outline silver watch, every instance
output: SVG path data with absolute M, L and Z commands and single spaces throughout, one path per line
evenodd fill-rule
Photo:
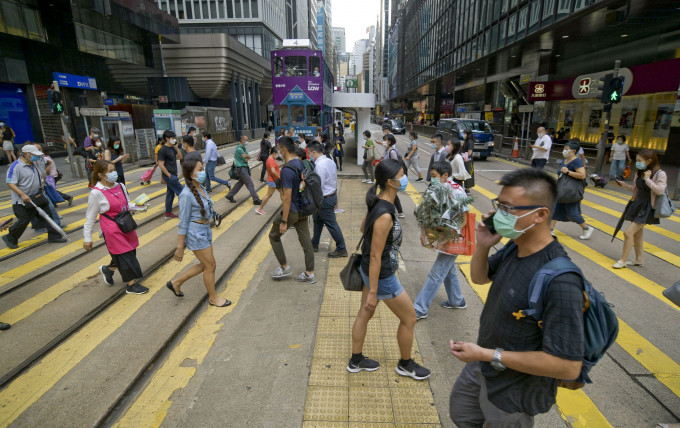
M 491 362 L 490 363 L 493 368 L 498 371 L 502 371 L 506 369 L 506 366 L 501 363 L 501 354 L 503 350 L 502 348 L 496 348 L 494 352 L 493 358 Z

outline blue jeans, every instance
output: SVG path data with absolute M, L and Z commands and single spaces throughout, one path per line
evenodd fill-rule
M 183 188 L 178 179 L 175 175 L 169 176 L 171 177 L 164 176 L 166 183 L 167 187 L 165 204 L 166 208 L 166 213 L 171 213 L 174 201 L 175 195 L 179 196 Z
M 337 222 L 334 208 L 337 202 L 337 194 L 323 199 L 322 206 L 318 213 L 313 215 L 314 231 L 312 239 L 312 243 L 314 247 L 318 247 L 324 224 L 336 243 L 336 251 L 346 251 L 346 246 L 342 232 Z
M 215 169 L 217 165 L 217 161 L 208 161 L 206 164 L 206 171 L 208 178 L 206 181 L 206 190 L 211 191 L 211 181 L 215 181 L 219 183 L 224 185 L 228 185 L 228 181 L 215 176 Z
M 619 178 L 617 179 L 623 180 L 623 173 L 625 168 L 625 164 L 626 160 L 622 159 L 623 160 L 612 160 L 612 162 L 610 168 L 610 174 L 609 172 L 610 177 Z
M 429 273 L 425 284 L 416 298 L 414 305 L 417 312 L 421 314 L 426 315 L 433 300 L 443 281 L 449 303 L 456 306 L 462 305 L 464 301 L 458 277 L 456 264 L 455 263 L 457 255 L 450 255 L 442 253 L 438 253 L 437 257 Z

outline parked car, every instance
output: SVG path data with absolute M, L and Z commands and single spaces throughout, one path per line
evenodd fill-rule
M 494 145 L 493 131 L 487 122 L 483 120 L 479 120 L 456 118 L 449 118 L 445 119 L 441 119 L 438 124 L 437 130 L 447 141 L 450 139 L 464 141 L 463 131 L 467 130 L 471 130 L 475 139 L 473 154 L 473 158 L 478 158 L 485 161 L 492 153 Z
M 388 119 L 383 122 L 383 126 L 388 126 L 393 134 L 405 134 L 406 129 L 404 123 L 399 119 Z

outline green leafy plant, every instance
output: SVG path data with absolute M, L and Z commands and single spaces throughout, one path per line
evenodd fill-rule
M 431 185 L 425 192 L 421 203 L 416 209 L 416 218 L 420 224 L 422 229 L 421 238 L 422 244 L 429 248 L 438 248 L 442 243 L 457 239 L 460 235 L 466 214 L 464 210 L 465 206 L 471 204 L 474 200 L 471 196 L 456 197 L 451 189 L 446 185 Z

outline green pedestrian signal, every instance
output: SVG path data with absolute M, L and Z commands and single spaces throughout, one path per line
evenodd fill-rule
M 63 106 L 61 102 L 59 102 L 55 104 L 55 111 L 58 113 L 63 113 Z
M 51 93 L 51 101 L 52 113 L 55 114 L 63 114 L 64 112 L 64 107 L 62 97 L 59 91 L 54 91 L 52 92 Z
M 621 101 L 623 94 L 625 79 L 622 77 L 614 77 L 610 82 L 610 88 L 611 92 L 609 98 L 611 103 L 618 103 Z

